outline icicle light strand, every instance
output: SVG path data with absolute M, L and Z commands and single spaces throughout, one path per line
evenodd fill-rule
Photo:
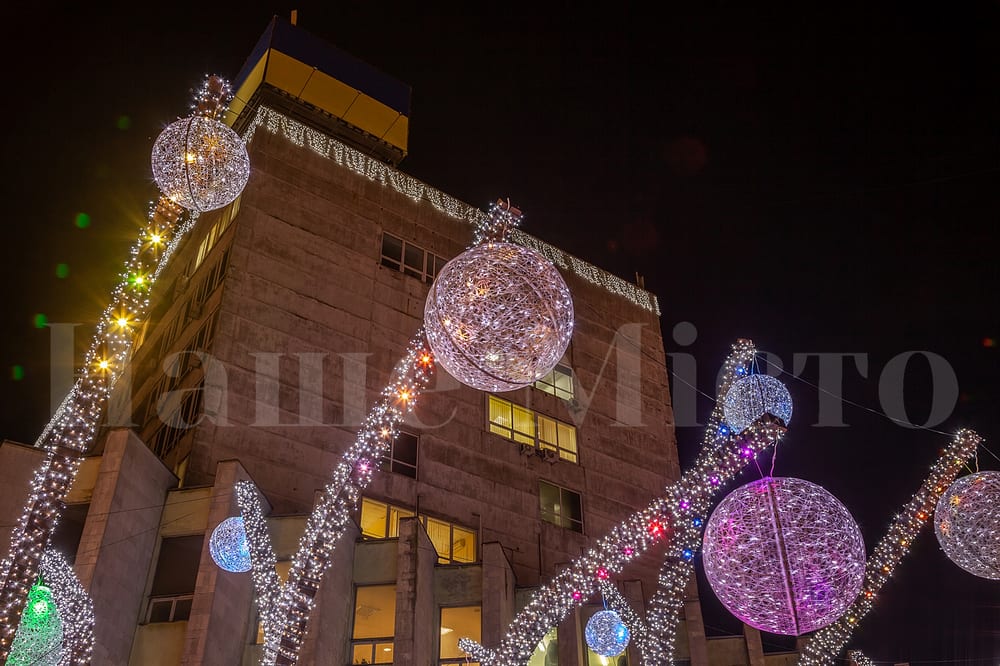
M 836 662 L 858 624 L 874 607 L 877 595 L 908 552 L 921 531 L 932 519 L 938 500 L 972 457 L 982 438 L 972 430 L 962 429 L 930 469 L 930 473 L 917 492 L 896 516 L 886 534 L 876 546 L 868 560 L 861 591 L 839 620 L 811 635 L 800 653 L 798 663 L 804 666 L 831 666 Z

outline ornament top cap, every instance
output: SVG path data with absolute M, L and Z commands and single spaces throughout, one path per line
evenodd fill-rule
M 492 203 L 487 216 L 478 222 L 475 233 L 473 246 L 486 242 L 507 242 L 507 236 L 510 230 L 519 227 L 523 218 L 523 212 L 518 208 L 510 203 L 510 199 L 498 198 L 496 202 Z
M 233 96 L 230 84 L 226 79 L 218 75 L 206 75 L 203 85 L 195 92 L 192 106 L 193 114 L 199 116 L 217 120 L 228 110 L 228 105 Z

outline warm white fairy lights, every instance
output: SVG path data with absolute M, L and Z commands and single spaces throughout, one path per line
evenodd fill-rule
M 762 415 L 768 413 L 782 420 L 788 426 L 792 415 L 792 399 L 786 387 L 780 380 L 765 374 L 754 373 L 737 380 L 725 395 L 724 402 L 724 411 L 726 423 L 738 433 Z
M 939 499 L 974 454 L 981 439 L 973 430 L 962 429 L 930 469 L 930 473 L 918 491 L 895 517 L 886 534 L 877 545 L 868 559 L 862 588 L 854 601 L 837 621 L 811 635 L 800 652 L 799 663 L 803 666 L 832 666 L 847 644 L 854 630 L 863 618 L 873 609 L 877 595 L 912 546 L 914 540 L 932 517 Z
M 709 423 L 705 447 L 693 467 L 682 475 L 681 479 L 666 488 L 665 494 L 615 527 L 584 554 L 536 591 L 514 619 L 500 645 L 485 647 L 468 638 L 460 638 L 459 645 L 473 661 L 491 665 L 520 666 L 526 662 L 545 633 L 564 619 L 571 610 L 587 601 L 614 575 L 636 558 L 657 544 L 666 544 L 666 558 L 691 562 L 698 547 L 697 540 L 690 544 L 678 543 L 674 540 L 678 525 L 704 520 L 713 496 L 763 449 L 775 443 L 785 431 L 784 427 L 766 415 L 738 436 L 719 420 L 722 411 L 717 409 Z M 735 377 L 746 373 L 754 355 L 753 344 L 747 340 L 739 340 L 725 364 L 723 387 L 727 387 Z M 663 612 L 654 617 L 647 617 L 647 632 L 649 636 L 675 628 L 677 618 L 671 612 Z
M 51 588 L 53 600 L 59 610 L 63 632 L 60 666 L 87 666 L 91 664 L 94 642 L 94 629 L 95 619 L 93 601 L 81 584 L 72 567 L 61 553 L 50 548 L 45 551 L 41 561 L 41 573 L 43 581 Z
M 243 136 L 248 143 L 258 128 L 282 136 L 298 146 L 307 147 L 315 153 L 373 181 L 389 187 L 415 201 L 427 201 L 437 210 L 450 217 L 478 226 L 489 216 L 486 212 L 456 199 L 378 160 L 356 150 L 330 136 L 303 124 L 265 106 L 260 106 Z M 658 300 L 653 294 L 515 228 L 509 235 L 511 242 L 536 250 L 559 268 L 566 269 L 571 273 L 614 294 L 621 296 L 641 308 L 660 316 Z
M 849 662 L 855 666 L 875 666 L 874 662 L 860 651 L 858 650 L 852 650 L 848 652 Z
M 429 290 L 424 311 L 424 325 L 428 340 L 440 365 L 463 384 L 488 392 L 510 391 L 527 386 L 551 372 L 563 355 L 572 337 L 574 319 L 572 297 L 561 275 L 551 262 L 533 250 L 503 241 L 507 229 L 520 223 L 520 214 L 502 201 L 493 205 L 487 222 L 476 231 L 480 243 L 448 262 L 440 271 Z
M 0 599 L 0 660 L 8 656 L 29 588 L 37 579 L 43 552 L 59 517 L 61 502 L 73 482 L 84 452 L 92 445 L 100 417 L 115 382 L 122 373 L 130 353 L 134 336 L 149 311 L 151 289 L 173 251 L 193 224 L 193 214 L 181 224 L 182 208 L 162 195 L 150 208 L 146 224 L 132 248 L 107 307 L 97 322 L 93 339 L 74 385 L 36 441 L 36 447 L 47 449 L 46 457 L 34 476 L 29 497 L 21 516 L 12 533 L 9 554 L 0 565 L 0 579 L 3 589 Z M 196 100 L 208 114 L 210 105 L 222 102 L 203 95 Z
M 398 433 L 398 427 L 406 414 L 412 411 L 419 397 L 429 385 L 434 371 L 434 357 L 422 330 L 415 335 L 403 357 L 394 368 L 390 380 L 359 430 L 354 442 L 344 454 L 335 470 L 333 479 L 324 489 L 307 522 L 285 584 L 281 585 L 274 571 L 275 556 L 270 543 L 265 520 L 255 488 L 248 482 L 237 483 L 237 494 L 248 540 L 258 607 L 264 620 L 265 648 L 261 663 L 296 664 L 308 626 L 308 619 L 322 578 L 330 564 L 332 555 L 354 512 L 362 490 L 367 487 L 383 456 Z
M 824 488 L 803 479 L 765 477 L 736 489 L 722 500 L 709 519 L 704 535 L 703 562 L 707 580 L 722 604 L 745 623 L 769 633 L 797 636 L 822 628 L 837 619 L 855 598 L 861 586 L 865 567 L 865 549 L 860 530 L 847 508 Z
M 938 502 L 935 514 L 935 531 L 939 544 L 949 559 L 963 569 L 979 577 L 995 580 L 1000 579 L 1000 471 L 982 471 L 961 478 L 952 483 Z
M 238 197 L 247 183 L 250 173 L 250 163 L 246 145 L 242 137 L 224 123 L 217 119 L 232 96 L 229 84 L 220 77 L 207 77 L 203 86 L 196 95 L 194 115 L 173 122 L 163 130 L 156 140 L 152 149 L 151 164 L 153 176 L 160 189 L 169 199 L 191 211 L 205 212 L 226 206 Z

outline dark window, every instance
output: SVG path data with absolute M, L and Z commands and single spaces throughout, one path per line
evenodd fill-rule
M 391 444 L 388 454 L 383 459 L 384 468 L 391 472 L 408 476 L 416 479 L 417 471 L 417 456 L 418 436 L 410 433 L 400 432 Z
M 169 537 L 162 540 L 152 585 L 147 613 L 147 622 L 167 622 L 187 620 L 189 618 L 204 539 L 204 534 L 180 537 Z
M 582 533 L 582 503 L 580 494 L 576 492 L 539 480 L 540 514 L 542 519 L 555 525 L 573 530 Z
M 418 246 L 383 232 L 380 265 L 396 271 L 401 271 L 407 275 L 428 283 L 432 281 L 446 260 Z

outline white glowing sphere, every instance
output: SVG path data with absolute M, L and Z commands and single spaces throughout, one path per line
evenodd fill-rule
M 792 415 L 792 399 L 787 389 L 780 380 L 765 374 L 751 374 L 734 382 L 725 396 L 723 405 L 725 421 L 735 433 L 740 433 L 755 421 L 766 413 L 781 419 L 787 427 Z
M 219 567 L 229 572 L 240 573 L 250 571 L 252 567 L 249 546 L 243 520 L 240 516 L 226 518 L 214 530 L 210 538 L 209 547 L 212 558 Z
M 425 304 L 424 323 L 427 338 L 436 359 L 447 372 L 464 384 L 485 391 L 510 391 L 529 385 L 548 374 L 563 356 L 572 336 L 574 321 L 572 296 L 561 275 L 551 262 L 532 249 L 504 242 L 478 244 L 447 263 L 433 282 Z
M 615 657 L 624 652 L 628 645 L 630 638 L 630 631 L 622 621 L 618 613 L 613 610 L 603 610 L 596 613 L 589 619 L 585 628 L 585 637 L 588 647 L 597 654 L 604 657 Z
M 949 559 L 967 572 L 986 579 L 1000 580 L 1000 472 L 986 471 L 965 476 L 953 482 L 939 500 L 935 512 L 935 531 L 939 544 Z
M 223 122 L 201 116 L 192 116 L 174 122 L 164 129 L 154 143 L 151 160 L 153 177 L 163 194 L 179 205 L 196 212 L 204 212 L 220 208 L 232 202 L 240 195 L 248 180 L 250 172 L 250 163 L 245 141 Z
M 857 597 L 864 579 L 866 556 L 861 532 L 850 513 L 839 500 L 820 486 L 800 479 L 766 477 L 736 489 L 720 502 L 707 523 L 703 548 L 704 569 L 712 590 L 727 609 L 744 622 L 761 630 L 777 634 L 797 636 L 819 629 L 836 621 Z

